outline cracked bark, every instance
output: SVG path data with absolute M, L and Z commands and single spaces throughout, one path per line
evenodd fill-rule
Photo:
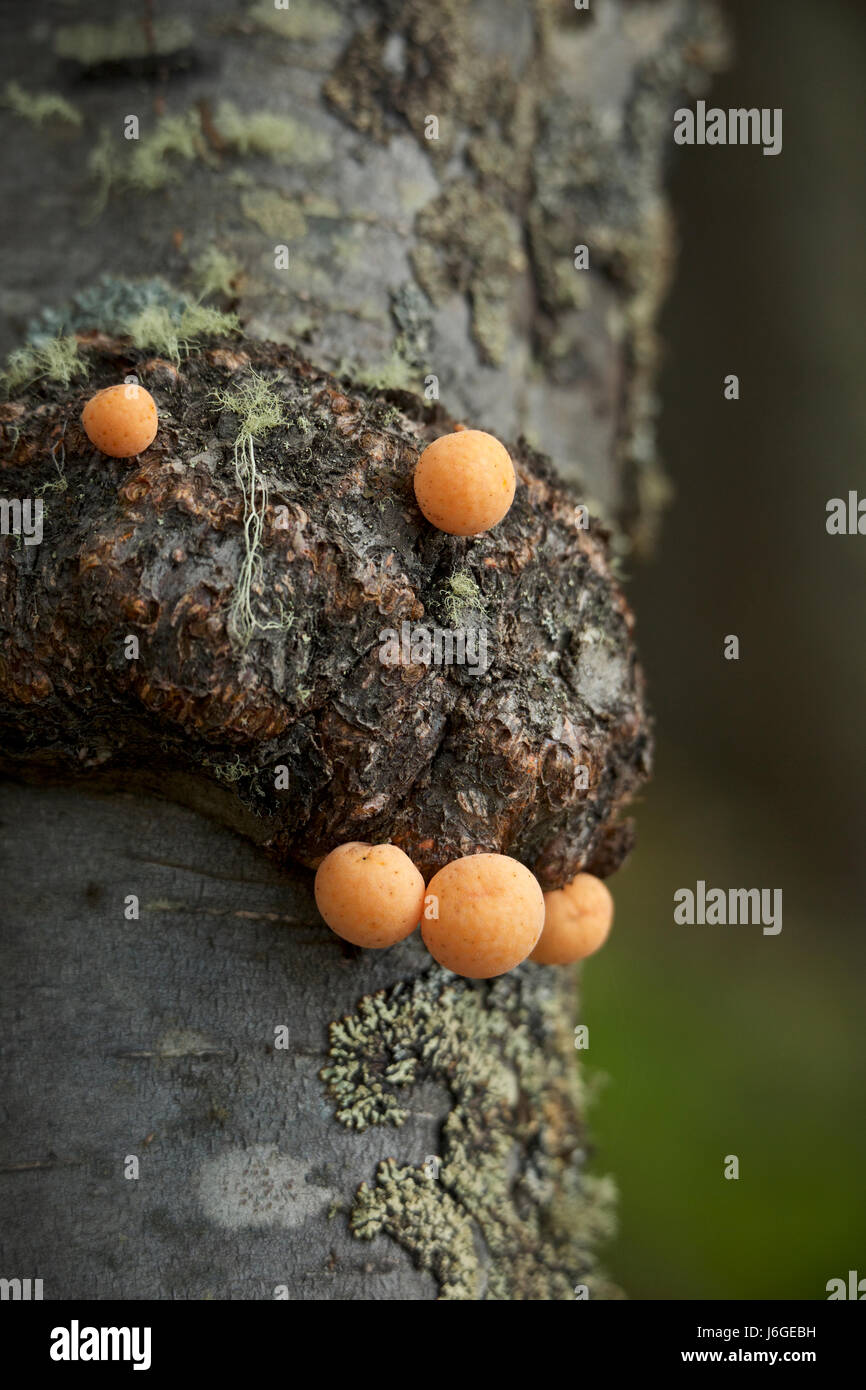
M 587 500 L 637 545 L 652 528 L 659 482 L 651 447 L 653 324 L 670 254 L 660 179 L 672 104 L 719 55 L 709 8 L 688 0 L 598 4 L 587 17 L 564 4 L 492 5 L 388 4 L 292 7 L 288 34 L 262 30 L 266 8 L 187 5 L 188 33 L 165 37 L 149 6 L 106 58 L 49 29 L 10 35 L 8 73 L 62 93 L 82 114 L 80 126 L 16 124 L 4 158 L 18 223 L 7 235 L 9 346 L 26 319 L 88 287 L 100 270 L 184 280 L 194 257 L 212 238 L 244 266 L 236 299 L 248 336 L 294 341 L 301 356 L 248 342 L 201 350 L 172 373 L 113 339 L 89 340 L 95 385 L 134 365 L 159 398 L 164 426 L 155 448 L 133 465 L 98 464 L 75 429 L 82 391 L 41 382 L 4 408 L 6 497 L 54 478 L 44 446 L 64 428 L 66 489 L 47 493 L 46 543 L 34 552 L 3 542 L 4 720 L 5 1018 L 14 1018 L 5 1089 L 3 1268 L 45 1281 L 46 1297 L 270 1297 L 283 1286 L 292 1298 L 567 1297 L 583 1282 L 595 1297 L 616 1293 L 596 1266 L 610 1194 L 585 1174 L 586 1139 L 569 1035 L 574 1006 L 572 975 L 523 966 L 514 985 L 445 988 L 417 942 L 380 956 L 344 948 L 316 921 L 308 867 L 336 839 L 393 835 L 426 864 L 472 848 L 511 849 L 553 887 L 580 866 L 611 873 L 628 847 L 615 815 L 646 770 L 648 742 L 626 608 L 611 577 L 600 531 L 574 528 L 574 500 Z M 242 661 L 225 636 L 225 613 L 239 559 L 239 501 L 226 465 L 232 427 L 205 408 L 205 392 L 239 369 L 238 346 L 280 383 L 293 425 L 260 450 L 290 517 L 291 552 L 277 526 L 265 534 L 263 591 L 285 589 L 297 618 L 287 635 L 259 634 Z M 518 504 L 500 538 L 470 543 L 423 539 L 408 487 L 413 447 L 447 417 L 408 394 L 436 374 L 447 414 L 510 439 L 523 475 Z M 454 565 L 467 566 L 491 609 L 502 679 L 470 688 L 461 673 L 388 686 L 375 653 L 382 612 L 434 614 Z M 144 139 L 161 114 L 198 112 L 202 157 L 168 156 L 180 178 L 131 200 L 117 185 L 92 225 L 81 227 L 97 131 L 139 111 Z M 325 153 L 312 169 L 297 151 L 270 160 L 221 147 L 219 100 L 293 117 Z M 357 1015 L 351 1044 L 326 1029 L 378 989 L 398 992 Z M 589 801 L 568 790 L 570 766 L 586 754 L 593 766 Z M 366 595 L 358 578 L 376 547 L 397 553 L 398 577 L 378 560 Z M 272 243 L 292 240 L 292 274 L 270 272 Z M 124 662 L 115 641 L 131 629 L 142 635 L 142 661 Z M 292 797 L 273 796 L 273 762 L 290 767 Z M 461 1066 L 461 1051 L 476 1049 L 486 1095 Z M 275 207 L 296 211 L 294 240 L 269 219 Z M 541 449 L 580 491 L 566 495 L 537 453 Z M 424 715 L 431 727 L 408 774 L 408 729 L 417 742 Z M 571 271 L 572 247 L 590 245 L 591 272 Z M 417 1020 L 443 1041 L 424 1062 Z M 314 636 L 308 690 L 297 644 Z M 531 686 L 534 666 L 552 671 L 553 692 Z M 589 603 L 579 614 L 568 599 L 569 574 Z M 327 491 L 344 478 L 349 502 L 334 509 Z M 417 1176 L 428 1155 L 442 1160 L 438 1179 Z M 440 118 L 440 143 L 424 140 L 427 115 Z M 350 537 L 352 515 L 370 530 L 368 543 Z M 377 514 L 383 479 L 398 499 Z M 402 758 L 368 763 L 390 741 Z M 140 918 L 123 916 L 127 895 L 139 897 Z M 123 1177 L 129 1155 L 140 1162 L 138 1181 Z M 563 720 L 587 730 L 571 747 Z M 341 386 L 307 362 L 346 373 Z M 317 579 L 314 554 L 334 571 Z M 66 4 L 50 18 L 75 23 Z

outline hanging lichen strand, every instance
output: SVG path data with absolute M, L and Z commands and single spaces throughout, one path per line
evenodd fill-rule
M 283 409 L 276 386 L 251 369 L 247 377 L 238 387 L 214 391 L 215 400 L 238 418 L 238 430 L 232 447 L 235 475 L 243 497 L 244 555 L 228 621 L 230 635 L 244 651 L 257 631 L 288 631 L 293 618 L 278 598 L 276 616 L 261 619 L 253 612 L 252 595 L 262 590 L 262 564 L 260 552 L 265 517 L 268 505 L 268 487 L 265 475 L 260 474 L 256 464 L 255 441 L 284 423 Z
M 618 814 L 649 771 L 650 736 L 629 610 L 608 566 L 605 530 L 524 443 L 506 444 L 517 486 L 508 512 L 479 536 L 448 535 L 424 518 L 412 482 L 423 449 L 458 426 L 440 409 L 409 395 L 338 382 L 285 348 L 230 336 L 171 360 L 125 340 L 91 334 L 63 356 L 63 372 L 44 374 L 1 406 L 8 496 L 49 496 L 43 546 L 6 546 L 0 566 L 3 660 L 0 669 L 0 714 L 7 757 L 101 773 L 135 762 L 155 775 L 183 772 L 220 786 L 219 810 L 275 853 L 314 867 L 339 843 L 393 841 L 426 878 L 449 862 L 478 852 L 507 854 L 534 872 L 543 890 L 560 889 L 583 869 L 604 878 L 618 868 L 632 841 Z M 131 377 L 154 399 L 160 423 L 155 440 L 136 458 L 108 458 L 85 436 L 80 416 L 87 399 Z M 74 360 L 88 375 L 68 376 Z

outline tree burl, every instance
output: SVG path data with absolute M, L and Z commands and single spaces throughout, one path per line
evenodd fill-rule
M 38 380 L 0 408 L 4 438 L 3 493 L 44 503 L 43 543 L 6 542 L 0 567 L 0 712 L 7 758 L 51 771 L 120 775 L 135 767 L 189 801 L 204 784 L 221 788 L 218 815 L 236 822 L 276 856 L 314 867 L 334 845 L 351 840 L 397 843 L 427 876 L 457 856 L 485 850 L 511 854 L 535 871 L 544 889 L 558 888 L 582 869 L 605 877 L 617 868 L 631 845 L 631 829 L 619 813 L 649 773 L 651 738 L 630 610 L 612 572 L 607 532 L 525 441 L 507 442 L 519 481 L 507 518 L 485 535 L 458 539 L 431 528 L 416 506 L 411 479 L 421 448 L 457 423 L 410 393 L 378 391 L 323 373 L 286 347 L 229 336 L 192 350 L 178 362 L 149 356 L 126 341 L 91 332 L 78 342 L 82 374 L 65 384 Z M 154 445 L 134 460 L 108 459 L 92 447 L 80 424 L 81 408 L 94 390 L 135 375 L 156 399 L 161 423 Z

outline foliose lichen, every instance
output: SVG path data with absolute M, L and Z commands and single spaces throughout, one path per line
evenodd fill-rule
M 613 1232 L 615 1191 L 611 1179 L 586 1175 L 581 1121 L 582 1088 L 568 1033 L 567 987 L 532 966 L 491 982 L 467 982 L 435 966 L 420 977 L 362 999 L 354 1014 L 330 1024 L 329 1062 L 321 1073 L 339 1123 L 360 1131 L 374 1125 L 403 1126 L 408 1114 L 408 1089 L 423 1081 L 441 1083 L 453 1101 L 442 1128 L 438 1163 L 404 1164 L 392 1157 L 379 1164 L 374 1181 L 361 1183 L 350 1216 L 351 1231 L 361 1240 L 387 1233 L 438 1279 L 443 1299 L 490 1300 L 570 1300 L 577 1285 L 585 1285 L 591 1298 L 621 1296 L 596 1265 L 596 1246 Z
M 28 341 L 39 344 L 62 333 L 74 333 L 97 329 L 109 334 L 123 334 L 130 321 L 147 308 L 156 305 L 168 309 L 173 317 L 181 316 L 190 301 L 183 293 L 157 276 L 136 280 L 106 274 L 77 291 L 69 302 L 59 307 L 43 307 L 37 317 L 29 322 L 26 336 Z

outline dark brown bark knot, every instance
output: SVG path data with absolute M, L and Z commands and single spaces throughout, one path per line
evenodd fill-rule
M 630 847 L 630 831 L 617 815 L 649 772 L 650 735 L 629 607 L 610 571 L 606 534 L 556 478 L 550 464 L 521 441 L 510 449 L 520 478 L 513 508 L 501 525 L 480 538 L 456 539 L 431 529 L 415 505 L 411 478 L 420 447 L 454 425 L 441 410 L 407 394 L 378 392 L 327 376 L 286 348 L 228 338 L 173 365 L 137 352 L 124 342 L 92 334 L 80 350 L 92 370 L 85 386 L 37 383 L 0 410 L 5 433 L 2 497 L 43 500 L 43 541 L 3 540 L 0 570 L 0 714 L 8 757 L 53 769 L 181 771 L 228 789 L 269 849 L 311 866 L 342 840 L 395 841 L 428 873 L 457 855 L 485 849 L 510 853 L 535 870 L 544 888 L 558 887 L 582 868 L 607 876 Z M 135 371 L 157 400 L 161 424 L 154 446 L 135 460 L 113 460 L 96 453 L 82 432 L 79 413 L 89 392 Z M 249 428 L 227 400 L 256 381 L 279 423 Z

